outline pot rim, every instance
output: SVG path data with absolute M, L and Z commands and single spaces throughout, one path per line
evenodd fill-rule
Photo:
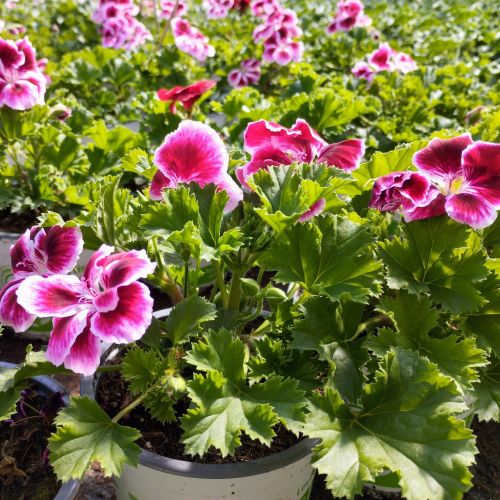
M 248 462 L 240 462 L 224 464 L 207 464 L 170 458 L 142 449 L 139 459 L 139 464 L 152 469 L 175 475 L 187 477 L 207 479 L 226 479 L 253 476 L 271 472 L 277 469 L 285 467 L 310 455 L 314 446 L 319 442 L 314 439 L 306 438 L 296 444 L 282 451 Z M 80 392 L 82 396 L 87 396 L 95 400 L 95 387 L 99 377 L 81 377 Z M 118 349 L 112 349 L 107 357 L 113 357 Z
M 41 387 L 46 392 L 50 393 L 61 392 L 65 405 L 69 405 L 69 395 L 68 395 L 65 387 L 60 383 L 54 379 L 48 376 L 35 376 L 37 377 L 32 377 Z M 77 480 L 72 480 L 64 484 L 63 483 L 53 500 L 73 500 L 76 496 L 81 482 Z M 18 365 L 14 363 L 0 361 L 0 368 L 4 368 L 9 369 L 14 368 Z M 0 238 L 2 234 L 0 233 Z

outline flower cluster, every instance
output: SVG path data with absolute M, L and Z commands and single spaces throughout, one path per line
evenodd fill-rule
M 0 107 L 6 106 L 15 110 L 26 110 L 31 108 L 38 104 L 43 104 L 48 77 L 43 73 L 44 65 L 44 60 L 37 62 L 35 50 L 27 38 L 17 41 L 5 40 L 0 37 Z
M 188 10 L 186 0 L 160 0 L 160 9 L 158 14 L 161 19 L 169 20 L 175 17 L 181 17 L 186 14 Z
M 188 112 L 189 116 L 194 105 L 201 97 L 204 94 L 209 90 L 213 88 L 217 83 L 213 80 L 203 80 L 185 87 L 179 86 L 169 89 L 162 88 L 158 90 L 157 96 L 160 100 L 171 103 L 169 109 L 172 114 L 175 114 L 176 110 L 176 103 L 181 103 L 184 109 Z
M 345 0 L 338 3 L 336 12 L 334 17 L 326 30 L 328 34 L 332 34 L 338 31 L 348 31 L 356 27 L 365 27 L 371 25 L 372 21 L 371 18 L 364 14 L 364 7 L 361 1 L 357 0 Z
M 175 38 L 175 43 L 178 49 L 192 56 L 202 63 L 209 57 L 213 57 L 215 54 L 215 48 L 207 42 L 210 40 L 197 29 L 191 26 L 188 21 L 179 17 L 177 17 L 172 20 L 172 31 Z
M 453 219 L 477 229 L 485 227 L 493 223 L 497 216 L 497 211 L 500 207 L 500 144 L 478 141 L 474 142 L 468 133 L 449 139 L 432 139 L 428 146 L 414 154 L 413 162 L 419 171 L 407 171 L 390 173 L 376 180 L 371 196 L 370 207 L 383 211 L 393 212 L 400 209 L 406 221 L 417 220 L 447 214 Z
M 283 8 L 278 0 L 265 1 L 263 0 L 254 0 L 251 5 L 252 11 L 254 15 L 262 19 L 262 24 L 256 27 L 253 33 L 253 37 L 255 42 L 263 41 L 264 49 L 263 59 L 268 62 L 274 62 L 280 65 L 286 65 L 293 61 L 300 61 L 304 50 L 303 43 L 296 40 L 297 37 L 301 36 L 302 32 L 298 25 L 298 19 L 296 13 L 292 10 Z
M 102 40 L 103 46 L 118 49 L 132 50 L 145 43 L 145 41 L 152 38 L 151 34 L 144 24 L 137 20 L 135 16 L 139 13 L 139 8 L 134 4 L 133 0 L 101 0 L 92 17 L 93 21 L 101 25 L 100 31 L 102 36 Z
M 185 120 L 180 125 L 177 130 L 166 137 L 164 143 L 155 151 L 154 164 L 158 167 L 158 171 L 153 178 L 150 188 L 150 198 L 157 200 L 162 200 L 162 190 L 170 188 L 174 188 L 181 184 L 197 183 L 201 188 L 208 184 L 215 184 L 219 190 L 225 190 L 229 196 L 229 200 L 226 206 L 226 211 L 233 210 L 243 197 L 243 192 L 228 172 L 229 158 L 227 151 L 223 142 L 216 132 L 207 125 L 189 120 Z
M 357 62 L 351 71 L 355 77 L 371 81 L 376 74 L 382 71 L 387 71 L 392 72 L 396 71 L 405 74 L 417 69 L 417 65 L 410 55 L 394 50 L 386 42 L 368 56 L 368 62 Z
M 277 165 L 290 165 L 294 163 L 310 163 L 314 161 L 336 167 L 346 171 L 352 171 L 358 167 L 363 156 L 365 148 L 362 139 L 349 139 L 338 143 L 330 144 L 323 140 L 315 130 L 303 119 L 298 119 L 290 129 L 278 124 L 264 120 L 250 123 L 245 131 L 244 138 L 245 150 L 251 154 L 251 160 L 245 165 L 236 170 L 236 176 L 243 186 L 248 188 L 247 179 L 261 169 L 266 169 L 270 166 Z
M 13 277 L 0 292 L 0 323 L 13 327 L 17 331 L 24 331 L 32 325 L 36 317 L 53 317 L 53 326 L 46 354 L 47 359 L 58 366 L 64 363 L 65 367 L 81 374 L 92 375 L 100 363 L 100 340 L 110 343 L 128 343 L 141 339 L 152 319 L 153 302 L 148 288 L 137 280 L 145 277 L 154 271 L 155 265 L 149 261 L 144 250 L 113 254 L 113 248 L 103 244 L 86 265 L 83 278 L 68 274 L 75 266 L 83 247 L 82 235 L 79 227 L 66 227 L 54 226 L 48 229 L 36 227 L 27 230 L 13 246 L 11 250 Z
M 228 75 L 228 80 L 231 86 L 235 88 L 239 88 L 253 84 L 258 84 L 261 74 L 261 70 L 260 68 L 261 64 L 259 60 L 255 59 L 247 59 L 241 63 L 240 67 L 231 71 Z
M 234 6 L 234 0 L 203 0 L 202 5 L 206 12 L 209 19 L 219 19 L 227 17 L 228 13 Z

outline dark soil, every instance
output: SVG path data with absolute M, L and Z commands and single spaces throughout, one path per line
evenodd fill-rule
M 489 500 L 500 499 L 500 423 L 492 422 L 479 422 L 475 420 L 472 425 L 472 428 L 477 437 L 477 446 L 480 452 L 476 457 L 476 463 L 471 469 L 473 476 L 473 486 L 463 497 L 464 500 Z M 370 500 L 398 500 L 402 498 L 401 494 L 377 491 L 374 487 L 365 487 L 362 495 L 358 496 L 357 499 Z M 335 497 L 325 488 L 324 476 L 316 476 L 311 495 L 310 500 L 334 500 Z
M 37 217 L 39 214 L 35 212 L 17 213 L 11 213 L 9 209 L 0 210 L 0 231 L 19 233 L 23 232 L 29 227 L 33 225 L 37 222 Z
M 35 386 L 24 392 L 23 402 L 18 405 L 18 412 L 11 420 L 0 423 L 0 500 L 7 500 L 17 499 L 22 500 L 52 500 L 61 486 L 48 462 L 47 445 L 47 439 L 54 430 L 53 420 L 62 403 L 61 393 L 48 397 L 35 391 Z
M 212 449 L 202 457 L 186 455 L 184 451 L 184 446 L 180 441 L 183 432 L 177 421 L 163 424 L 152 418 L 143 407 L 138 407 L 119 423 L 137 428 L 142 432 L 142 438 L 137 442 L 142 448 L 166 457 L 200 463 L 221 464 L 226 463 L 247 462 L 282 451 L 297 443 L 300 439 L 280 425 L 275 426 L 276 436 L 273 440 L 271 447 L 267 447 L 243 434 L 241 437 L 242 445 L 237 448 L 234 456 L 222 457 L 219 451 Z M 112 417 L 122 408 L 129 404 L 132 400 L 127 390 L 127 384 L 122 378 L 119 372 L 104 373 L 101 377 L 97 392 L 97 400 L 104 410 Z M 178 415 L 184 415 L 189 405 L 188 400 L 181 400 L 175 406 Z
M 39 351 L 45 343 L 43 340 L 31 339 L 22 338 L 14 333 L 10 328 L 6 328 L 0 335 L 0 361 L 5 361 L 13 363 L 20 363 L 25 360 L 27 346 L 31 343 L 34 351 Z

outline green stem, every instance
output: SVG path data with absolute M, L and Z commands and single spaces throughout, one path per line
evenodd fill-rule
M 226 287 L 222 270 L 220 263 L 216 260 L 212 260 L 212 265 L 213 263 L 217 283 L 221 294 L 222 303 L 224 309 L 228 309 L 228 299 Z
M 349 342 L 353 341 L 359 337 L 359 335 L 371 327 L 379 323 L 388 319 L 388 317 L 384 314 L 378 314 L 367 320 L 359 325 L 354 335 L 345 341 Z
M 141 404 L 147 396 L 149 391 L 147 391 L 144 393 L 130 404 L 124 408 L 112 418 L 112 423 L 116 423 L 122 418 L 132 411 L 135 408 Z
M 295 294 L 298 290 L 300 288 L 300 284 L 299 283 L 295 283 L 287 294 L 287 298 L 289 299 L 293 298 Z
M 187 298 L 189 295 L 189 263 L 187 260 L 184 265 L 184 298 Z
M 232 276 L 231 285 L 228 303 L 228 309 L 239 310 L 242 292 L 242 286 L 241 277 L 245 274 L 240 271 L 235 271 Z

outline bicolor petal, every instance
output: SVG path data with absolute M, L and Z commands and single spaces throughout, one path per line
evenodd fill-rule
M 91 332 L 89 327 L 87 326 L 81 334 L 76 339 L 64 361 L 64 366 L 76 373 L 79 373 L 85 376 L 90 376 L 94 374 L 100 363 L 101 352 L 99 339 Z
M 350 172 L 359 167 L 361 160 L 364 155 L 365 149 L 364 142 L 360 139 L 350 139 L 328 145 L 322 149 L 319 155 L 318 160 L 319 163 L 324 163 Z
M 24 278 L 18 280 L 14 279 L 8 282 L 0 291 L 0 322 L 2 325 L 12 327 L 17 332 L 21 332 L 25 331 L 34 323 L 36 316 L 27 312 L 18 302 L 17 295 L 17 291 Z
M 495 207 L 486 200 L 475 194 L 463 192 L 457 194 L 451 195 L 447 197 L 445 207 L 446 211 L 451 218 L 459 222 L 466 224 L 475 229 L 480 229 L 489 226 L 495 221 L 497 214 Z

